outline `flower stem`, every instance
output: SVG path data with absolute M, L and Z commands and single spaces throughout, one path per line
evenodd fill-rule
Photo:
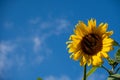
M 84 69 L 84 73 L 83 80 L 86 80 L 86 76 L 87 64 L 85 64 Z

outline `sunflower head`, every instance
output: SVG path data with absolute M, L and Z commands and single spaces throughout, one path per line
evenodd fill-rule
M 108 31 L 107 33 L 107 29 L 108 25 L 107 23 L 100 23 L 97 27 L 96 22 L 96 20 L 92 19 L 90 19 L 89 21 L 88 19 L 88 24 L 87 26 L 84 22 L 80 21 L 79 22 L 75 27 L 74 32 L 74 34 L 72 34 L 67 42 L 67 48 L 69 48 L 69 51 L 68 52 L 72 55 L 70 56 L 74 59 L 72 60 L 80 60 L 80 65 L 83 66 L 86 64 L 94 66 L 100 66 L 103 62 L 102 58 L 108 58 L 109 56 L 108 57 L 108 52 L 113 49 L 112 44 L 113 46 L 113 39 L 110 38 L 110 37 L 113 33 L 113 31 Z

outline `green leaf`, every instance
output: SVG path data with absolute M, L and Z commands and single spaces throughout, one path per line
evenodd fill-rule
M 109 64 L 112 65 L 116 62 L 114 61 L 116 60 L 109 58 L 107 59 Z
M 115 55 L 116 62 L 120 63 L 120 48 L 119 48 Z
M 41 80 L 43 79 L 39 77 L 38 79 L 37 77 L 37 80 Z
M 120 46 L 118 42 L 114 40 L 113 45 L 114 46 Z
M 118 66 L 118 62 L 116 62 L 116 60 L 109 58 L 107 59 L 109 64 L 114 68 L 116 68 L 117 64 Z
M 120 74 L 115 74 L 110 76 L 106 79 L 109 80 L 120 80 Z
M 86 77 L 90 76 L 93 72 L 95 72 L 98 67 L 92 67 L 87 74 Z

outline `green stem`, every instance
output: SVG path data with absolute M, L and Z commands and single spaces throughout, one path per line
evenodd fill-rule
M 114 72 L 114 67 L 113 65 L 111 71 Z
M 102 65 L 101 67 L 106 70 L 109 74 L 110 76 L 111 74 L 111 73 L 107 68 Z
M 84 69 L 84 73 L 83 80 L 86 80 L 86 76 L 87 64 L 85 64 Z
M 116 73 L 120 70 L 120 66 L 116 71 L 115 73 Z

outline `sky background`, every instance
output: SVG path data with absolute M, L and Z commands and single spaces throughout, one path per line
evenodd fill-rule
M 93 18 L 97 20 L 97 25 L 99 25 L 99 23 L 104 22 L 109 24 L 109 26 L 108 30 L 112 30 L 114 31 L 114 35 L 110 36 L 120 43 L 120 1 L 118 0 L 0 0 L 0 80 L 35 80 L 39 77 L 41 77 L 45 80 L 81 80 L 81 79 L 83 75 L 83 67 L 80 66 L 78 61 L 73 61 L 73 60 L 69 58 L 69 55 L 66 48 L 66 44 L 65 44 L 69 37 L 73 32 L 73 29 L 80 19 L 86 23 L 87 23 L 88 19 L 89 19 Z M 95 73 L 90 76 L 88 80 L 106 80 L 107 76 L 107 72 L 101 69 L 98 69 Z M 116 51 L 112 51 L 109 55 L 114 55 L 112 54 Z M 107 67 L 109 66 L 105 64 Z

